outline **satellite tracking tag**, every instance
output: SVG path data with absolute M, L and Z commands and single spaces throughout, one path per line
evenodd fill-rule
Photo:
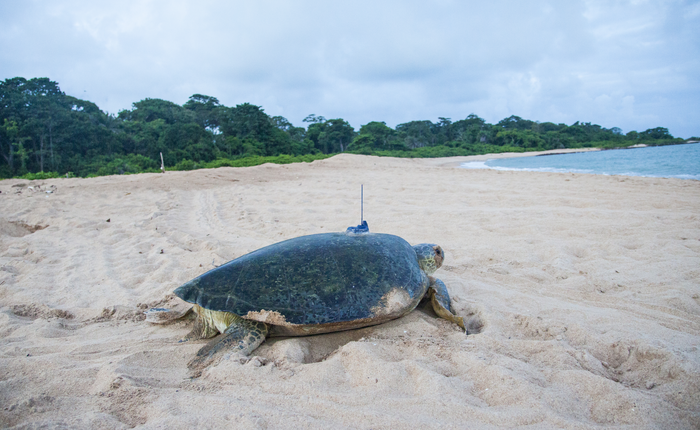
M 348 227 L 346 231 L 347 233 L 356 234 L 360 234 L 369 233 L 368 223 L 363 219 L 363 185 L 361 185 L 361 224 L 355 227 Z
M 361 224 L 355 227 L 348 227 L 346 231 L 348 233 L 358 234 L 369 233 L 369 230 L 367 222 L 363 220 Z

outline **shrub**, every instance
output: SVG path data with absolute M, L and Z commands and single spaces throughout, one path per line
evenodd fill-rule
M 59 172 L 39 172 L 35 173 L 28 173 L 22 176 L 21 175 L 21 179 L 34 180 L 40 180 L 58 178 L 63 176 L 58 173 Z
M 187 171 L 196 169 L 198 168 L 198 164 L 191 160 L 189 160 L 183 159 L 174 166 L 171 168 L 166 169 L 168 170 Z

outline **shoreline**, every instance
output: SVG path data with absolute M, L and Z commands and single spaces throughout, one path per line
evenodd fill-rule
M 615 176 L 660 178 L 690 180 L 700 180 L 700 165 L 693 161 L 697 156 L 699 147 L 685 148 L 657 153 L 655 148 L 666 148 L 670 146 L 638 144 L 627 147 L 603 148 L 587 148 L 587 150 L 556 150 L 517 154 L 513 153 L 495 154 L 487 154 L 469 157 L 462 157 L 457 161 L 442 159 L 435 164 L 440 167 L 460 168 L 481 170 L 546 172 L 551 173 L 572 173 Z M 540 157 L 567 154 L 583 154 L 590 152 L 602 152 L 596 155 L 572 157 L 559 157 L 555 160 L 541 159 L 518 160 L 519 158 L 531 156 Z M 644 151 L 610 154 L 610 150 L 647 149 L 653 152 Z M 693 144 L 672 145 L 673 149 L 683 145 L 693 146 Z
M 558 149 L 543 151 L 521 152 L 513 152 L 499 153 L 465 156 L 434 158 L 423 158 L 427 164 L 443 167 L 454 167 L 459 168 L 464 162 L 479 161 L 484 161 L 493 159 L 526 157 L 576 153 L 590 152 L 595 151 L 601 151 L 601 148 L 566 148 L 564 149 Z
M 667 145 L 658 145 L 636 144 L 637 145 L 605 148 L 598 147 L 584 148 L 565 148 L 541 151 L 493 153 L 465 156 L 433 157 L 399 157 L 376 155 L 366 155 L 370 157 L 377 157 L 387 159 L 401 159 L 420 160 L 425 162 L 425 164 L 443 167 L 460 167 L 464 162 L 479 161 L 485 161 L 494 159 L 544 156 L 614 150 L 623 149 L 634 149 Z M 192 170 L 203 170 L 216 169 L 220 167 L 252 167 L 266 164 L 285 165 L 301 162 L 310 163 L 340 156 L 349 155 L 363 155 L 353 153 L 343 152 L 310 161 L 306 160 L 287 162 L 265 161 L 261 163 L 245 164 L 238 166 L 230 164 L 222 164 L 221 166 L 199 167 Z M 19 180 L 30 181 L 56 179 L 63 179 L 62 175 L 33 179 L 20 177 L 0 178 L 0 182 L 10 180 Z M 145 171 L 132 173 L 90 176 L 84 178 L 107 176 L 137 175 L 147 173 L 162 173 L 153 171 Z M 686 141 L 688 142 L 673 144 L 677 145 L 698 143 L 698 141 Z M 166 168 L 167 172 L 186 171 L 190 170 L 173 170 Z M 279 157 L 297 157 L 295 156 L 283 155 Z M 80 178 L 80 176 L 70 176 L 70 178 Z M 276 156 L 258 158 L 276 158 Z M 227 160 L 234 163 L 238 160 Z M 204 162 L 205 165 L 213 162 Z

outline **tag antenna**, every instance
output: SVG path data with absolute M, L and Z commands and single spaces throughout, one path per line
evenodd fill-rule
M 364 221 L 363 212 L 363 184 L 361 184 L 361 221 L 360 225 Z
M 363 184 L 361 184 L 361 224 L 356 227 L 348 227 L 346 231 L 349 234 L 362 234 L 369 233 L 369 228 L 366 221 L 364 221 L 364 193 Z

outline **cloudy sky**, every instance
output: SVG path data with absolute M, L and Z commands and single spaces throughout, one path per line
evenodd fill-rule
M 370 121 L 384 121 L 390 126 L 413 120 L 462 119 L 473 112 L 492 123 L 511 115 L 544 122 L 593 122 L 608 128 L 618 126 L 625 132 L 663 126 L 679 137 L 700 136 L 700 1 L 664 0 L 559 0 L 419 1 L 398 0 L 349 1 L 135 1 L 3 0 L 0 4 L 0 79 L 15 77 L 50 77 L 68 94 L 91 101 L 113 114 L 144 98 L 161 98 L 182 104 L 194 93 L 213 96 L 229 107 L 246 101 L 263 107 L 269 115 L 282 115 L 298 126 L 308 114 L 347 119 L 356 129 Z

